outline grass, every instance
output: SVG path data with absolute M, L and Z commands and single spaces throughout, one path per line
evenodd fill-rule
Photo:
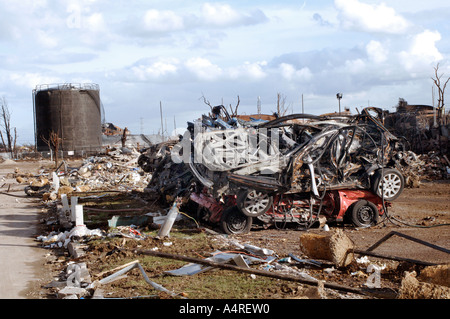
M 198 231 L 194 222 L 189 220 L 185 223 L 176 223 L 171 230 L 169 238 L 157 239 L 158 230 L 153 230 L 144 228 L 139 231 L 146 237 L 140 240 L 122 237 L 104 238 L 89 242 L 88 268 L 93 275 L 116 268 L 135 260 L 139 261 L 149 279 L 161 285 L 167 289 L 190 299 L 251 299 L 292 297 L 291 292 L 298 290 L 298 284 L 261 276 L 252 276 L 246 273 L 215 268 L 195 275 L 177 276 L 167 275 L 166 271 L 178 269 L 187 263 L 171 259 L 135 254 L 134 249 L 156 249 L 163 252 L 202 259 L 211 256 L 214 252 L 223 250 L 212 235 Z M 103 286 L 105 297 L 128 298 L 172 298 L 154 289 L 144 278 L 139 269 L 133 269 L 127 273 L 125 277 Z M 99 200 L 87 201 L 85 205 L 106 210 L 118 210 L 126 208 L 137 208 L 143 206 L 129 197 L 112 195 L 103 197 Z M 113 215 L 126 216 L 133 216 L 142 215 L 143 211 L 129 212 L 88 211 L 85 217 L 86 225 L 90 228 L 97 227 L 107 229 L 108 221 Z M 98 280 L 114 272 L 109 272 Z
M 190 299 L 252 299 L 280 297 L 284 298 L 291 296 L 285 291 L 292 292 L 298 288 L 298 284 L 260 276 L 252 276 L 246 273 L 215 268 L 194 275 L 178 276 L 169 275 L 164 272 L 177 269 L 188 263 L 181 261 L 165 258 L 132 254 L 134 253 L 123 254 L 117 252 L 104 259 L 98 265 L 98 272 L 110 270 L 137 259 L 149 278 L 167 289 Z M 191 234 L 187 235 L 183 230 L 172 230 L 170 239 L 158 240 L 154 239 L 155 232 L 145 233 L 149 237 L 144 240 L 139 240 L 126 239 L 125 244 L 123 238 L 105 239 L 91 242 L 91 257 L 98 262 L 99 253 L 104 255 L 120 246 L 131 251 L 136 248 L 143 249 L 151 249 L 156 247 L 159 251 L 198 258 L 207 257 L 217 250 L 211 236 L 204 233 Z M 139 269 L 133 269 L 127 273 L 126 277 L 105 286 L 104 290 L 108 291 L 108 297 L 129 298 L 144 297 L 148 298 L 155 297 L 161 298 L 161 293 L 156 290 L 149 284 L 145 280 Z M 171 246 L 164 246 L 164 242 L 170 242 Z

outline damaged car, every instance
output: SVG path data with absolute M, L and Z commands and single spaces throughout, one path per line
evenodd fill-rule
M 312 227 L 322 215 L 329 222 L 340 222 L 349 221 L 359 227 L 369 227 L 376 224 L 380 216 L 384 214 L 391 201 L 399 197 L 404 187 L 404 178 L 395 165 L 402 156 L 402 146 L 398 139 L 385 129 L 381 120 L 368 109 L 355 116 L 319 116 L 304 114 L 293 114 L 286 116 L 277 116 L 272 120 L 261 121 L 256 119 L 244 120 L 226 115 L 224 107 L 218 106 L 213 109 L 212 115 L 203 117 L 194 123 L 188 123 L 188 130 L 169 151 L 165 148 L 159 158 L 158 165 L 150 167 L 148 153 L 142 155 L 139 161 L 142 168 L 153 173 L 149 187 L 167 199 L 182 196 L 189 199 L 190 211 L 198 220 L 219 225 L 224 232 L 230 234 L 248 232 L 253 226 L 270 227 L 284 227 L 289 223 L 305 228 Z

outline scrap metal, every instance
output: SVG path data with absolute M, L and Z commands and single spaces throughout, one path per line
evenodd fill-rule
M 342 222 L 347 215 L 356 226 L 367 227 L 376 224 L 379 216 L 384 214 L 392 201 L 399 197 L 405 185 L 404 178 L 398 167 L 404 164 L 401 160 L 409 156 L 400 140 L 384 127 L 382 115 L 372 108 L 364 109 L 359 115 L 319 116 L 304 114 L 293 114 L 269 120 L 244 119 L 230 116 L 222 105 L 214 108 L 213 114 L 189 123 L 185 134 L 176 141 L 162 143 L 144 151 L 137 161 L 143 170 L 153 175 L 147 189 L 157 193 L 168 203 L 179 195 L 198 205 L 194 213 L 199 219 L 220 224 L 224 231 L 230 233 L 248 231 L 248 223 L 267 226 L 282 222 L 293 222 L 308 228 L 318 220 L 319 215 L 324 215 L 327 219 Z M 174 153 L 181 154 L 175 162 Z

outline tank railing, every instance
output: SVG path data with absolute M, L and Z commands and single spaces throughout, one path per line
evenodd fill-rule
M 99 90 L 99 86 L 98 84 L 90 83 L 61 83 L 59 84 L 41 84 L 36 86 L 35 91 L 56 90 Z

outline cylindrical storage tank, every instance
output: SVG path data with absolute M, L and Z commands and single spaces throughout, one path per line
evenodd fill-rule
M 101 126 L 102 116 L 102 111 L 99 90 L 99 86 L 95 84 L 58 84 L 56 85 L 39 85 L 33 92 L 34 99 L 35 131 L 36 146 L 38 151 L 49 151 L 49 146 L 45 140 L 48 140 L 51 132 L 57 133 L 60 138 L 59 150 L 66 152 L 73 151 L 80 154 L 80 151 L 93 152 L 100 151 L 102 144 L 102 130 Z

